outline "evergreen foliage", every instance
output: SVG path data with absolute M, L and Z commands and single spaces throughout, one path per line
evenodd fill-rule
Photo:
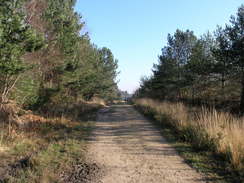
M 4 0 L 0 2 L 0 90 L 1 102 L 8 102 L 9 98 L 15 100 L 24 107 L 34 109 L 44 108 L 50 105 L 56 105 L 65 104 L 83 99 L 90 100 L 95 96 L 110 100 L 117 96 L 117 85 L 116 81 L 118 62 L 108 48 L 99 48 L 95 45 L 91 43 L 87 33 L 82 35 L 81 33 L 85 24 L 82 20 L 82 17 L 74 10 L 75 0 L 16 0 L 12 1 Z
M 224 28 L 218 27 L 214 34 L 208 33 L 199 38 L 194 35 L 193 31 L 186 30 L 186 31 L 177 30 L 173 35 L 168 35 L 168 44 L 162 49 L 162 53 L 159 57 L 159 63 L 153 66 L 153 75 L 148 78 L 143 78 L 141 81 L 141 87 L 136 91 L 135 96 L 140 97 L 147 97 L 177 101 L 184 101 L 192 103 L 214 105 L 221 106 L 226 103 L 240 103 L 239 111 L 244 114 L 244 4 L 238 10 L 237 15 L 230 18 L 230 25 L 228 25 Z

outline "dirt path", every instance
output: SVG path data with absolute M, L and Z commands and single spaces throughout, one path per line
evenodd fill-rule
M 98 117 L 98 121 L 96 124 L 96 128 L 93 133 L 93 134 L 89 140 L 89 151 L 88 156 L 91 161 L 95 162 L 104 169 L 104 175 L 100 177 L 98 182 L 105 183 L 184 183 L 193 183 L 197 182 L 200 183 L 205 182 L 201 175 L 184 163 L 182 159 L 160 134 L 160 132 L 148 121 L 144 117 L 134 110 L 132 106 L 126 105 L 120 105 L 107 108 L 100 111 Z

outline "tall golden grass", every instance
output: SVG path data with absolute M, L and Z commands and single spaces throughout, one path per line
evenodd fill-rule
M 150 99 L 135 99 L 135 104 L 139 107 L 146 113 L 151 115 L 151 116 L 162 124 L 168 125 L 175 130 L 179 137 L 186 141 L 190 142 L 191 144 L 200 150 L 208 150 L 220 155 L 226 159 L 231 165 L 233 169 L 239 172 L 244 172 L 244 118 L 239 118 L 235 117 L 230 114 L 222 112 L 218 112 L 213 109 L 207 109 L 203 107 L 200 109 L 196 109 L 188 107 L 181 103 L 160 102 Z

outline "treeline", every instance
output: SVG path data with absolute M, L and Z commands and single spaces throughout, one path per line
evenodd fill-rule
M 186 101 L 192 103 L 205 103 L 222 106 L 226 104 L 234 103 L 234 105 L 238 104 L 238 110 L 242 113 L 244 113 L 244 5 L 241 5 L 238 10 L 236 16 L 231 16 L 230 23 L 223 27 L 218 26 L 216 31 L 213 33 L 208 32 L 200 37 L 195 36 L 193 31 L 188 30 L 184 31 L 178 30 L 172 35 L 168 34 L 168 44 L 162 49 L 162 53 L 159 57 L 159 63 L 153 66 L 153 75 L 149 77 L 145 77 L 141 79 L 141 87 L 136 91 L 135 95 L 139 97 L 147 97 L 165 100 L 182 101 Z
M 116 81 L 117 71 L 117 61 L 109 48 L 99 48 L 91 42 L 87 33 L 81 34 L 84 30 L 84 23 L 81 17 L 74 9 L 76 0 L 0 0 L 0 2 L 0 98 L 0 103 L 7 103 L 10 99 L 16 101 L 26 108 L 33 109 L 37 109 L 48 104 L 56 104 L 73 102 L 82 99 L 89 100 L 96 96 L 109 100 L 117 96 L 117 85 Z

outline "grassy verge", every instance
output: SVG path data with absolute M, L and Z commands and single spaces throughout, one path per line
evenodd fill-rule
M 67 118 L 63 116 L 61 117 L 53 117 L 45 118 L 45 122 L 40 121 L 37 123 L 29 124 L 25 128 L 21 129 L 4 123 L 0 124 L 0 157 L 1 161 L 0 168 L 0 182 L 18 183 L 27 182 L 65 182 L 70 179 L 74 171 L 74 168 L 81 165 L 83 166 L 86 148 L 85 138 L 88 136 L 91 130 L 91 123 L 87 120 L 94 120 L 95 114 L 98 108 L 97 106 L 86 111 L 84 116 L 80 114 L 78 119 Z
M 175 148 L 188 164 L 206 175 L 211 180 L 215 182 L 231 182 L 240 183 L 244 181 L 243 168 L 243 139 L 238 130 L 234 128 L 236 124 L 231 125 L 229 120 L 229 126 L 223 126 L 223 121 L 228 119 L 226 118 L 221 118 L 217 115 L 224 115 L 222 114 L 213 114 L 209 112 L 207 113 L 201 110 L 201 112 L 194 109 L 187 108 L 181 104 L 161 103 L 147 99 L 141 99 L 134 102 L 136 107 L 136 108 L 146 116 L 153 120 L 156 125 L 161 129 L 162 133 Z M 215 115 L 215 124 L 209 121 L 214 117 L 211 115 Z M 220 126 L 220 131 L 217 131 L 217 126 Z M 243 130 L 240 125 L 239 130 Z M 232 146 L 231 140 L 235 144 Z M 224 134 L 227 130 L 228 135 Z

